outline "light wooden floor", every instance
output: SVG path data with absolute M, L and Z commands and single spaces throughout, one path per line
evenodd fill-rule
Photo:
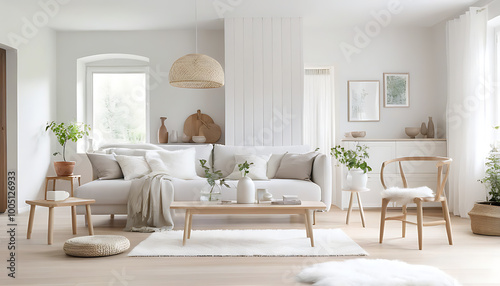
M 18 214 L 17 254 L 17 279 L 8 278 L 6 268 L 7 250 L 6 231 L 2 230 L 0 234 L 0 276 L 0 285 L 294 285 L 298 285 L 294 280 L 294 276 L 304 267 L 316 263 L 337 260 L 353 259 L 357 257 L 320 258 L 314 257 L 270 258 L 248 257 L 208 258 L 204 257 L 168 258 L 147 258 L 127 257 L 126 253 L 111 257 L 95 258 L 76 258 L 66 256 L 62 249 L 64 241 L 72 237 L 70 212 L 70 208 L 56 208 L 54 242 L 52 246 L 47 245 L 47 218 L 48 212 L 46 208 L 37 208 L 32 239 L 26 240 L 28 213 Z M 334 209 L 327 213 L 318 213 L 316 228 L 340 228 L 370 254 L 367 258 L 397 259 L 415 264 L 425 264 L 437 267 L 458 279 L 464 285 L 500 285 L 500 237 L 479 236 L 471 233 L 469 220 L 452 216 L 454 246 L 448 245 L 444 226 L 428 227 L 424 228 L 424 249 L 420 252 L 417 245 L 416 226 L 409 225 L 406 239 L 400 238 L 400 224 L 396 222 L 387 222 L 385 240 L 383 244 L 378 244 L 379 219 L 380 211 L 376 209 L 366 210 L 367 228 L 362 228 L 358 212 L 353 212 L 350 224 L 345 226 L 345 211 Z M 302 218 L 298 216 L 232 216 L 222 215 L 220 216 L 195 216 L 193 220 L 193 229 L 204 229 L 303 228 Z M 126 236 L 131 242 L 131 249 L 148 236 L 148 234 L 123 232 L 126 216 L 116 216 L 114 220 L 110 220 L 109 216 L 93 216 L 95 234 L 116 234 Z M 78 235 L 88 235 L 84 223 L 83 216 L 78 216 Z M 7 228 L 7 218 L 3 213 L 0 217 L 0 229 Z M 175 219 L 177 229 L 183 229 L 183 216 L 179 215 Z M 430 214 L 438 212 L 431 210 Z

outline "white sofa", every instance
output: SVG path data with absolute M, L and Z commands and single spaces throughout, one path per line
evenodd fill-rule
M 204 172 L 198 160 L 204 159 L 217 170 L 221 170 L 225 176 L 232 172 L 235 163 L 234 154 L 253 154 L 258 155 L 292 153 L 303 154 L 311 151 L 310 147 L 302 145 L 292 146 L 274 146 L 266 147 L 258 146 L 254 147 L 246 146 L 228 146 L 215 144 L 163 145 L 141 144 L 137 145 L 110 145 L 102 147 L 102 151 L 112 152 L 118 155 L 126 155 L 143 156 L 147 150 L 166 150 L 170 151 L 195 147 L 196 153 L 196 172 L 200 179 L 188 180 L 176 179 L 163 181 L 164 184 L 172 184 L 174 188 L 174 201 L 188 201 L 199 200 L 201 188 L 208 183 L 204 178 Z M 332 187 L 331 176 L 332 172 L 330 159 L 325 154 L 320 154 L 314 159 L 311 176 L 311 180 L 282 179 L 254 180 L 255 188 L 267 188 L 274 198 L 280 198 L 284 195 L 296 195 L 302 200 L 323 201 L 330 209 Z M 127 201 L 131 182 L 123 179 L 103 180 L 97 179 L 78 187 L 75 191 L 75 196 L 81 198 L 88 198 L 95 199 L 97 203 L 91 204 L 92 214 L 127 214 Z M 234 188 L 222 188 L 222 200 L 236 200 L 236 187 L 237 181 L 227 180 L 228 184 Z M 77 214 L 85 214 L 84 208 L 77 208 Z

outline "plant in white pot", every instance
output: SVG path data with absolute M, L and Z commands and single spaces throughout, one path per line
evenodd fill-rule
M 238 164 L 239 170 L 242 174 L 242 178 L 238 181 L 237 188 L 237 203 L 242 204 L 248 204 L 255 203 L 255 186 L 253 180 L 247 176 L 249 173 L 250 166 L 254 163 L 248 163 L 246 160 L 243 164 Z
M 58 155 L 62 155 L 64 161 L 55 161 L 54 166 L 57 176 L 68 176 L 73 174 L 75 163 L 74 161 L 66 161 L 66 146 L 68 141 L 76 142 L 80 139 L 84 137 L 89 135 L 90 128 L 87 124 L 81 123 L 75 123 L 73 122 L 68 124 L 62 123 L 57 124 L 54 120 L 46 125 L 45 131 L 51 130 L 56 137 L 58 142 L 63 148 L 62 152 L 57 152 L 53 153 L 54 156 Z
M 478 181 L 484 184 L 488 193 L 486 196 L 486 201 L 476 203 L 470 212 L 468 213 L 471 218 L 471 228 L 474 233 L 479 234 L 500 236 L 500 153 L 494 145 L 493 148 L 486 159 L 486 166 L 485 177 Z M 498 125 L 495 129 L 499 129 Z
M 330 154 L 336 158 L 339 163 L 347 167 L 348 171 L 346 183 L 346 188 L 356 190 L 361 190 L 366 189 L 367 181 L 367 172 L 373 169 L 366 163 L 365 159 L 370 158 L 367 151 L 368 147 L 364 145 L 356 145 L 354 150 L 344 148 L 339 145 L 331 148 Z

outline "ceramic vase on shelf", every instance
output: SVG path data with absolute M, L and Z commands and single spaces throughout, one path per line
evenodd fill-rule
M 173 143 L 177 143 L 178 141 L 177 131 L 173 130 L 171 132 L 170 138 L 170 142 Z
M 184 133 L 183 132 L 182 138 L 182 142 L 184 143 L 188 143 L 191 139 L 191 137 L 187 135 Z
M 368 177 L 366 172 L 365 174 L 364 171 L 360 169 L 352 169 L 348 171 L 346 181 L 346 185 L 345 187 L 350 190 L 362 190 L 366 189 Z
M 425 122 L 422 122 L 421 127 L 420 133 L 423 135 L 424 135 L 424 137 L 426 136 L 428 131 L 426 126 Z
M 255 187 L 254 183 L 252 179 L 246 176 L 245 176 L 238 181 L 237 188 L 237 203 L 240 204 L 250 204 L 255 203 Z
M 434 134 L 435 132 L 434 128 L 434 124 L 432 120 L 432 117 L 429 117 L 429 119 L 427 129 L 427 138 L 434 138 Z
M 168 143 L 168 132 L 166 127 L 164 123 L 167 118 L 168 117 L 160 117 L 161 121 L 161 125 L 158 131 L 158 142 L 161 143 Z

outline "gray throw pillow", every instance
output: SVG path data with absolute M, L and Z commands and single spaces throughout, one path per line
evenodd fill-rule
M 104 154 L 86 153 L 92 165 L 93 170 L 96 174 L 99 179 L 105 180 L 118 179 L 123 178 L 123 174 L 121 169 L 113 154 Z
M 303 154 L 294 154 L 288 153 L 284 155 L 279 167 L 276 173 L 275 178 L 280 179 L 291 179 L 306 180 L 310 180 L 311 176 L 312 166 L 315 158 L 320 153 L 314 152 Z

